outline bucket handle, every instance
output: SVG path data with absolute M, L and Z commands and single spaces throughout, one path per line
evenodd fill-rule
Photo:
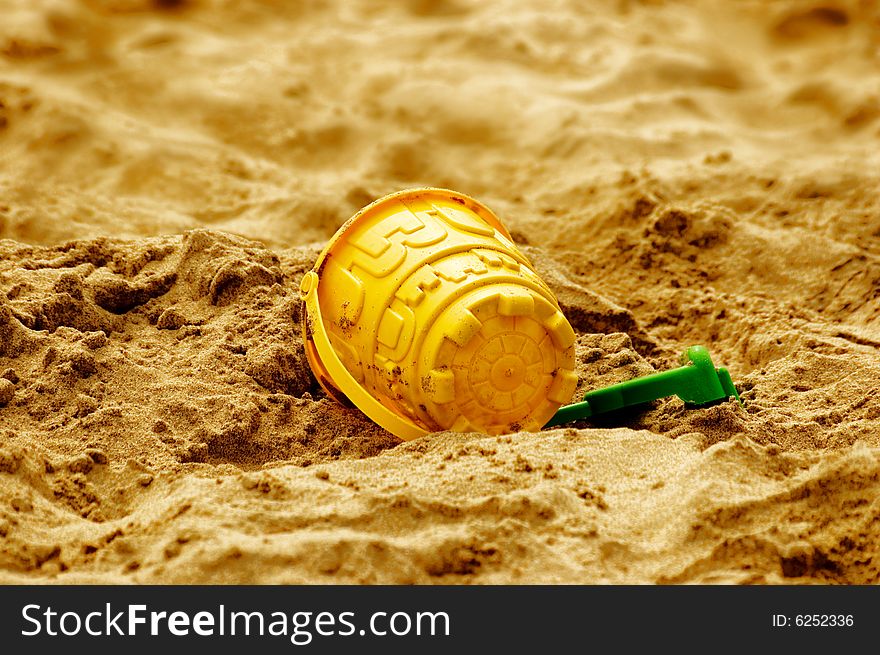
M 429 432 L 386 407 L 372 396 L 351 374 L 336 354 L 325 330 L 318 297 L 319 277 L 313 269 L 304 276 L 300 287 L 308 316 L 313 323 L 309 333 L 324 366 L 334 384 L 367 416 L 388 431 L 404 440 L 411 440 L 425 435 Z

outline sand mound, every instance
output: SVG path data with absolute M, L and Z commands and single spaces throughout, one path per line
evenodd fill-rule
M 586 582 L 878 582 L 880 439 L 880 106 L 876 5 L 862 2 L 557 3 L 551 12 L 538 2 L 269 2 L 105 0 L 33 3 L 21 0 L 5 11 L 0 43 L 0 580 L 7 582 Z M 730 370 L 744 400 L 692 411 L 673 397 L 635 413 L 531 435 L 435 434 L 404 445 L 358 413 L 324 397 L 301 351 L 299 283 L 325 241 L 350 214 L 379 195 L 413 185 L 447 186 L 474 195 L 496 210 L 552 289 L 577 333 L 578 393 L 672 366 L 686 346 L 701 342 Z

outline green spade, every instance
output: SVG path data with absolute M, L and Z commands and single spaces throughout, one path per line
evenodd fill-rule
M 731 396 L 741 403 L 727 368 L 715 368 L 707 348 L 698 345 L 689 347 L 682 356 L 681 360 L 684 365 L 678 368 L 645 376 L 586 393 L 582 402 L 561 407 L 544 427 L 551 427 L 609 412 L 646 403 L 657 399 L 675 395 L 688 404 L 698 406 L 725 400 Z

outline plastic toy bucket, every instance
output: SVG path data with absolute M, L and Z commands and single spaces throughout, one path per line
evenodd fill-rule
M 349 400 L 384 429 L 407 441 L 436 430 L 477 431 L 498 434 L 522 429 L 539 430 L 562 404 L 570 400 L 578 381 L 573 371 L 575 335 L 552 294 L 511 239 L 503 224 L 488 208 L 466 195 L 442 189 L 424 188 L 393 193 L 363 208 L 336 232 L 302 282 L 304 342 L 309 363 L 323 388 L 340 403 Z

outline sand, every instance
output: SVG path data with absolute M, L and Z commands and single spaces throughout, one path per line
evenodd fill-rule
M 86 0 L 82 2 L 3 0 L 0 29 L 0 583 L 872 583 L 880 578 L 880 11 L 875 1 L 614 2 L 475 1 L 333 2 Z M 327 239 L 355 210 L 385 193 L 420 185 L 443 186 L 473 195 L 493 208 L 550 285 L 577 333 L 578 392 L 675 366 L 682 350 L 699 342 L 730 370 L 744 400 L 692 411 L 673 397 L 641 413 L 541 432 L 499 436 L 441 433 L 403 444 L 354 410 L 336 405 L 319 390 L 302 352 L 298 284 Z

